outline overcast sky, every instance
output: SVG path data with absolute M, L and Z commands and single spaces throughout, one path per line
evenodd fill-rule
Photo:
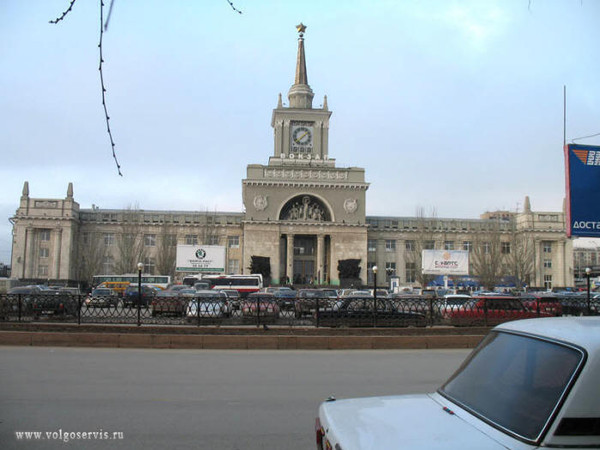
M 115 0 L 103 46 L 107 106 L 123 178 L 116 171 L 102 108 L 98 66 L 99 0 L 78 0 L 63 22 L 48 24 L 69 6 L 70 0 L 1 0 L 0 5 L 0 134 L 2 142 L 0 217 L 0 262 L 10 263 L 11 223 L 26 179 L 33 198 L 65 198 L 68 183 L 73 181 L 75 198 L 82 207 L 121 208 L 136 204 L 142 209 L 243 211 L 241 184 L 248 163 L 266 164 L 273 151 L 271 116 L 279 92 L 287 102 L 287 93 L 294 80 L 298 22 L 307 25 L 305 42 L 309 83 L 316 95 L 312 106 L 319 108 L 325 94 L 333 114 L 330 125 L 330 153 L 340 167 L 357 166 L 367 170 L 367 215 L 414 216 L 417 207 L 436 210 L 439 217 L 476 218 L 486 210 L 520 210 L 527 194 L 534 210 L 561 211 L 564 196 L 563 123 L 563 85 L 567 86 L 567 140 L 600 133 L 600 2 L 593 0 L 401 1 L 345 0 L 262 1 L 232 0 L 242 14 L 236 13 L 226 0 Z M 575 142 L 600 146 L 600 136 Z M 105 18 L 111 0 L 105 0 Z

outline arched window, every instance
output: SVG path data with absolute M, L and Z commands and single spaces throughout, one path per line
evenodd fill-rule
M 279 220 L 292 221 L 325 222 L 331 221 L 331 215 L 327 206 L 319 199 L 313 196 L 305 194 L 297 196 L 288 201 L 282 209 L 280 215 Z

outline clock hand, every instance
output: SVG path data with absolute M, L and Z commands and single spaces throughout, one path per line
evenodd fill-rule
M 301 140 L 310 132 L 306 131 L 303 135 L 296 139 L 293 140 L 297 143 L 300 143 L 300 139 Z

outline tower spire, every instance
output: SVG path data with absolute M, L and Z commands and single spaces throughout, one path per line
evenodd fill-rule
M 306 65 L 304 45 L 304 34 L 307 27 L 301 23 L 296 26 L 299 35 L 296 70 L 295 77 L 295 81 L 288 93 L 288 97 L 291 108 L 312 109 L 312 101 L 314 94 L 308 83 Z

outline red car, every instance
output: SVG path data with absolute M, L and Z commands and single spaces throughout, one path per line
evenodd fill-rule
M 243 317 L 256 317 L 258 312 L 261 317 L 278 318 L 280 309 L 277 303 L 277 299 L 273 294 L 265 293 L 254 293 L 247 296 L 241 303 L 240 309 Z
M 545 295 L 541 295 L 529 294 L 526 296 L 522 296 L 520 297 L 525 307 L 536 313 L 539 311 L 541 313 L 543 312 L 553 316 L 562 316 L 562 306 L 558 298 L 551 296 Z
M 540 317 L 546 317 L 554 315 L 549 313 L 540 311 L 539 313 L 526 308 L 518 297 L 504 296 L 487 296 L 483 297 L 474 297 L 471 301 L 467 302 L 456 310 L 449 312 L 448 317 L 451 324 L 455 326 L 491 326 L 513 320 Z

